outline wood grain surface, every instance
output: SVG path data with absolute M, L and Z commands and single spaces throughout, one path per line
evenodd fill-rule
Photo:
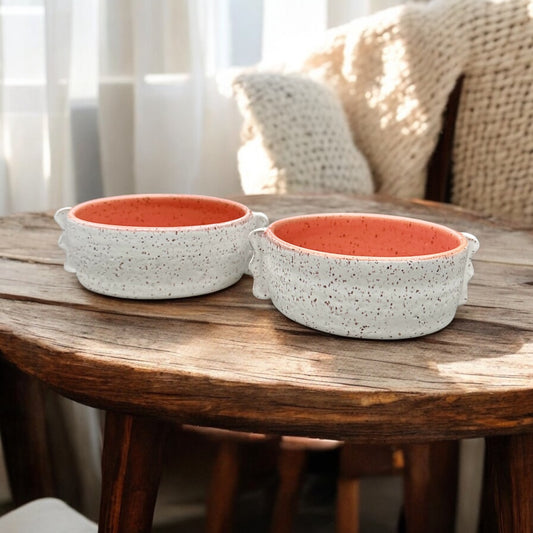
M 423 442 L 482 435 L 511 434 L 533 430 L 533 232 L 479 217 L 461 209 L 428 202 L 408 202 L 387 198 L 338 195 L 254 196 L 235 198 L 256 210 L 264 211 L 272 220 L 295 214 L 326 212 L 369 212 L 407 215 L 438 222 L 476 235 L 482 245 L 474 259 L 475 275 L 470 284 L 468 305 L 459 308 L 454 322 L 442 331 L 419 339 L 400 341 L 369 341 L 330 336 L 294 323 L 275 310 L 269 301 L 256 300 L 251 293 L 252 281 L 248 276 L 232 287 L 211 295 L 179 300 L 159 301 L 132 301 L 100 296 L 82 288 L 74 275 L 63 271 L 64 252 L 56 246 L 60 231 L 50 213 L 12 215 L 0 220 L 0 348 L 5 358 L 67 396 L 94 406 L 140 415 L 155 415 L 189 424 L 212 425 L 223 428 L 350 440 L 357 442 Z

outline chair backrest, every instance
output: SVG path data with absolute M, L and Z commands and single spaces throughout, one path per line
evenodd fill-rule
M 425 193 L 425 198 L 432 201 L 449 203 L 451 200 L 451 193 L 453 177 L 453 147 L 455 131 L 459 102 L 464 78 L 461 76 L 450 95 L 449 99 L 442 117 L 442 127 L 440 135 L 434 151 L 428 163 L 427 172 L 427 177 Z

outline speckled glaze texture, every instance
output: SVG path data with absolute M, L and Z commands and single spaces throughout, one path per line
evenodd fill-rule
M 251 233 L 250 238 L 254 251 L 250 269 L 254 277 L 253 293 L 259 299 L 271 299 L 274 306 L 287 317 L 299 323 L 324 332 L 350 337 L 374 339 L 401 339 L 422 336 L 442 329 L 453 320 L 458 306 L 466 303 L 468 283 L 473 274 L 471 258 L 480 245 L 474 236 L 431 223 L 408 218 L 377 215 L 355 214 L 332 215 L 325 214 L 285 219 Z M 423 225 L 422 232 L 413 234 L 411 241 L 397 247 L 397 242 L 408 240 L 410 228 L 419 224 Z M 312 234 L 316 218 L 330 218 L 324 229 Z M 364 228 L 365 235 L 362 244 L 356 242 Z M 287 227 L 288 241 L 279 238 Z M 375 232 L 373 225 L 379 219 L 380 227 Z M 306 230 L 311 234 L 310 238 L 303 236 Z M 365 220 L 364 225 L 357 225 L 361 219 Z M 299 227 L 292 232 L 292 223 Z M 396 231 L 395 225 L 404 227 Z M 339 247 L 340 253 L 333 252 Z M 412 254 L 419 249 L 420 254 Z
M 189 297 L 214 292 L 236 283 L 247 270 L 252 251 L 247 237 L 251 231 L 268 224 L 268 218 L 262 213 L 255 213 L 242 204 L 212 197 L 185 195 L 131 195 L 94 200 L 74 207 L 59 209 L 54 218 L 63 230 L 58 245 L 66 251 L 65 270 L 74 273 L 85 288 L 104 295 L 136 299 L 159 299 Z

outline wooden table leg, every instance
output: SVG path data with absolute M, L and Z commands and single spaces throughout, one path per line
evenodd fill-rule
M 0 360 L 0 426 L 6 466 L 14 505 L 19 506 L 37 498 L 55 495 L 55 490 L 52 470 L 46 435 L 44 395 L 41 383 L 5 361 Z
M 109 411 L 106 416 L 102 465 L 102 489 L 99 528 L 99 533 L 150 533 L 152 524 L 153 515 L 162 469 L 162 454 L 169 426 L 167 423 L 149 418 L 143 418 Z
M 459 441 L 447 441 L 427 444 L 414 444 L 404 447 L 405 464 L 404 483 L 404 497 L 406 529 L 407 533 L 450 533 L 454 532 L 458 476 Z
M 533 529 L 533 434 L 493 437 L 486 439 L 486 469 L 482 523 L 481 531 L 499 531 L 499 533 L 531 533 Z

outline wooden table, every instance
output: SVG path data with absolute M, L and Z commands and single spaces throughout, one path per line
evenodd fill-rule
M 250 431 L 353 440 L 362 443 L 412 443 L 486 436 L 489 477 L 501 532 L 533 532 L 533 271 L 533 233 L 481 218 L 456 208 L 421 202 L 413 203 L 376 197 L 330 196 L 263 196 L 238 198 L 254 209 L 266 212 L 272 220 L 288 215 L 331 211 L 372 212 L 409 215 L 434 221 L 477 235 L 482 245 L 474 260 L 475 274 L 470 286 L 469 304 L 460 308 L 453 323 L 441 332 L 410 341 L 363 341 L 326 335 L 295 324 L 276 311 L 269 302 L 255 299 L 251 293 L 252 280 L 245 276 L 236 286 L 212 295 L 173 301 L 128 301 L 96 295 L 83 289 L 73 275 L 62 270 L 63 252 L 56 245 L 59 233 L 50 213 L 13 215 L 0 220 L 0 349 L 6 359 L 68 397 L 107 411 L 103 458 L 103 491 L 99 531 L 114 532 L 149 532 L 159 475 L 159 453 L 169 421 Z

